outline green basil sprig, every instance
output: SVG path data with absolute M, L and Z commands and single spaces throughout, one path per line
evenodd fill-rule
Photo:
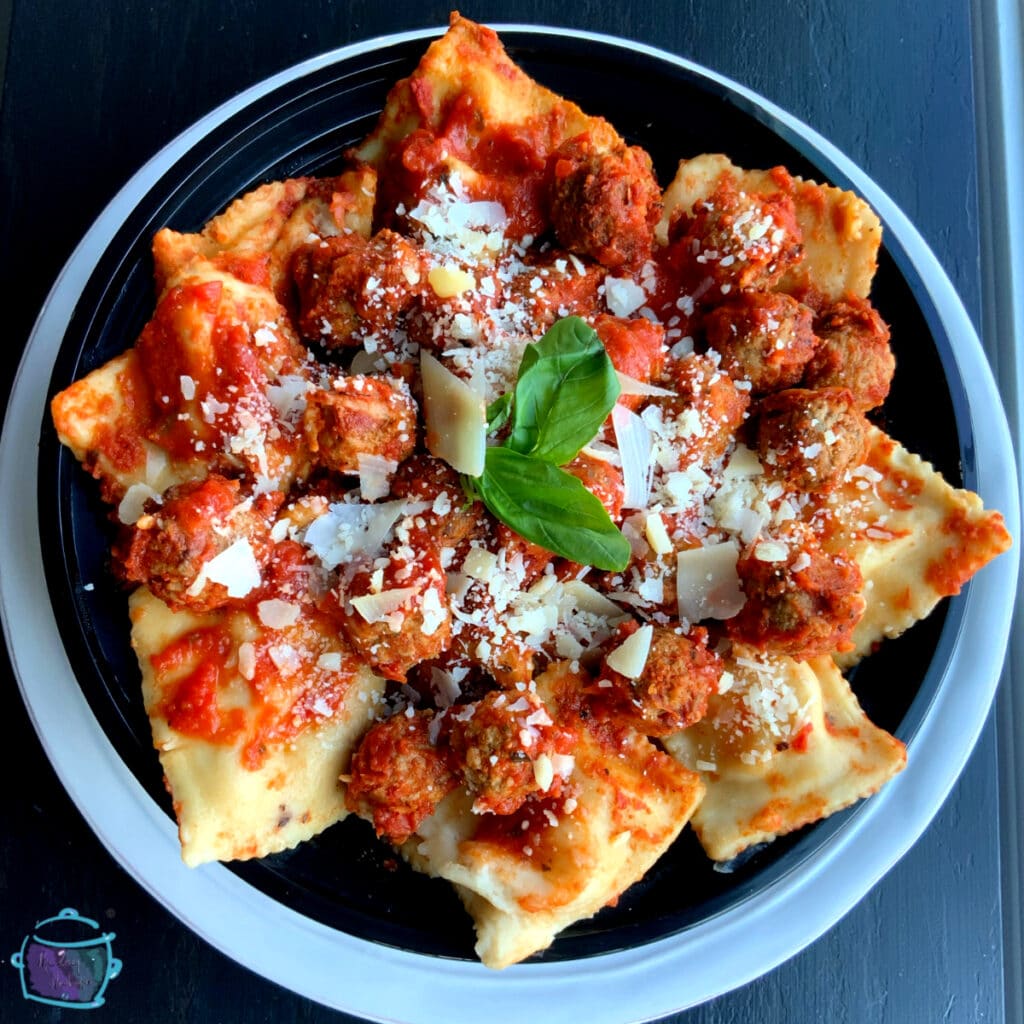
M 560 466 L 570 461 L 594 438 L 619 396 L 620 385 L 609 357 L 596 332 L 577 316 L 560 320 L 536 343 L 527 346 L 522 359 L 514 392 L 512 429 L 506 445 L 514 450 Z
M 631 556 L 630 544 L 614 524 L 599 499 L 573 475 L 559 468 L 576 457 L 580 449 L 595 437 L 618 398 L 620 387 L 613 365 L 595 331 L 576 316 L 557 321 L 539 341 L 526 347 L 514 391 L 500 397 L 488 407 L 488 422 L 492 433 L 510 422 L 510 431 L 503 445 L 488 448 L 483 475 L 463 480 L 468 494 L 480 498 L 493 515 L 528 540 L 573 561 L 612 571 L 624 570 Z

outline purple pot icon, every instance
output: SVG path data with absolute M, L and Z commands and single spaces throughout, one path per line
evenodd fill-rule
M 33 932 L 25 937 L 20 950 L 12 955 L 11 963 L 20 973 L 23 996 L 27 999 L 47 1004 L 72 1008 L 88 1009 L 104 1005 L 103 995 L 108 983 L 120 973 L 122 962 L 112 955 L 111 941 L 116 935 L 102 932 L 97 922 L 79 915 L 74 909 L 64 908 L 57 915 L 37 923 Z

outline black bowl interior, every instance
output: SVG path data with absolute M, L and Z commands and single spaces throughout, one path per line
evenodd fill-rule
M 341 167 L 341 153 L 370 130 L 393 82 L 413 69 L 426 43 L 396 43 L 328 65 L 273 89 L 216 127 L 139 195 L 137 203 L 95 265 L 64 338 L 51 380 L 52 395 L 131 345 L 150 313 L 154 299 L 148 241 L 160 226 L 196 231 L 235 196 L 264 181 L 300 174 L 330 173 Z M 647 147 L 665 184 L 680 157 L 719 150 L 746 167 L 783 164 L 797 174 L 848 187 L 842 173 L 800 136 L 748 100 L 694 71 L 610 43 L 515 31 L 504 36 L 512 57 L 541 82 L 610 120 L 629 141 Z M 137 665 L 129 644 L 126 598 L 107 571 L 110 530 L 93 483 L 59 444 L 47 417 L 41 430 L 39 489 L 46 579 L 66 649 L 88 703 L 118 754 L 154 800 L 172 815 L 140 697 Z M 366 824 L 351 818 L 290 852 L 230 867 L 251 886 L 297 911 L 352 935 L 422 953 L 457 958 L 472 957 L 472 928 L 449 885 L 417 876 L 376 840 Z M 859 812 L 856 807 L 753 852 L 729 872 L 716 871 L 688 830 L 647 876 L 614 906 L 567 930 L 542 958 L 550 960 L 583 957 L 664 937 L 731 908 L 793 871 Z M 969 432 L 966 406 L 942 324 L 899 243 L 889 237 L 877 277 L 873 300 L 891 327 L 899 371 L 884 417 L 884 428 L 958 484 L 961 480 L 961 433 Z M 867 713 L 880 725 L 909 742 L 927 711 L 962 619 L 955 600 L 859 666 L 851 680 Z M 921 418 L 914 394 L 929 394 L 930 416 Z

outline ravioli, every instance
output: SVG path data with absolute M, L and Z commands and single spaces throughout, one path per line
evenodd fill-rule
M 726 181 L 743 191 L 766 194 L 784 193 L 792 197 L 802 234 L 803 259 L 784 276 L 779 290 L 803 291 L 811 287 L 833 301 L 851 293 L 860 297 L 868 297 L 877 265 L 877 255 L 882 241 L 882 226 L 876 214 L 865 201 L 852 192 L 792 176 L 782 168 L 767 170 L 749 170 L 737 167 L 723 154 L 706 154 L 679 162 L 676 175 L 665 191 L 665 216 L 658 230 L 667 239 L 667 225 L 673 214 L 692 211 L 700 203 L 707 200 L 717 186 Z
M 384 683 L 358 663 L 333 631 L 308 610 L 282 601 L 284 621 L 272 628 L 248 611 L 219 609 L 199 614 L 172 610 L 142 586 L 129 599 L 132 641 L 142 672 L 142 695 L 178 820 L 184 862 L 192 866 L 213 860 L 250 859 L 289 849 L 347 816 L 337 778 L 347 769 L 352 747 L 369 722 Z
M 629 886 L 640 879 L 675 839 L 699 804 L 704 788 L 697 773 L 678 765 L 635 729 L 612 734 L 584 725 L 574 750 L 571 784 L 556 800 L 539 797 L 508 817 L 474 815 L 469 795 L 462 789 L 450 793 L 401 850 L 417 869 L 452 882 L 475 923 L 478 938 L 476 952 L 488 967 L 503 968 L 546 948 L 562 929 L 614 902 Z M 577 717 L 573 694 L 586 682 L 565 662 L 553 665 L 536 682 L 556 722 Z
M 707 716 L 699 723 L 664 740 L 668 750 L 684 764 L 701 774 L 707 791 L 693 818 L 693 827 L 705 851 L 716 861 L 729 862 L 743 851 L 828 816 L 873 793 L 906 765 L 905 745 L 869 721 L 834 661 L 825 657 L 803 662 L 734 651 L 730 663 L 729 687 L 713 697 Z

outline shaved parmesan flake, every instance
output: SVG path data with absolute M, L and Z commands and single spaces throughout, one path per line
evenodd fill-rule
M 650 513 L 645 520 L 645 534 L 648 542 L 656 555 L 664 555 L 669 553 L 674 549 L 662 517 L 659 513 Z
M 431 588 L 424 592 L 421 606 L 422 620 L 421 630 L 424 635 L 429 636 L 433 635 L 436 631 L 446 620 L 446 608 L 442 605 L 437 589 Z
M 340 671 L 342 664 L 342 657 L 340 652 L 326 652 L 320 655 L 317 660 L 317 666 L 326 671 L 335 672 Z
M 729 619 L 742 609 L 746 599 L 741 588 L 736 566 L 740 549 L 733 541 L 727 541 L 703 547 L 682 551 L 677 554 L 677 594 L 679 617 L 693 623 L 709 618 Z
M 486 581 L 495 573 L 498 563 L 498 556 L 492 552 L 480 547 L 474 547 L 469 550 L 463 563 L 462 570 L 465 575 L 481 581 Z
M 363 499 L 371 502 L 387 496 L 390 491 L 391 479 L 398 467 L 397 462 L 375 454 L 357 453 L 357 462 L 360 493 Z
M 620 395 L 633 395 L 667 397 L 675 396 L 676 392 L 644 382 L 629 376 L 619 371 L 615 371 L 620 384 Z
M 275 598 L 259 602 L 257 609 L 260 622 L 269 628 L 279 629 L 293 625 L 298 619 L 300 612 L 300 605 Z
M 575 755 L 554 753 L 550 755 L 551 761 L 555 774 L 563 779 L 568 779 L 574 770 L 575 766 Z M 569 807 L 569 802 L 567 799 L 566 804 L 566 812 L 570 813 L 573 808 Z
M 600 441 L 594 441 L 580 449 L 581 453 L 601 461 L 617 466 L 621 466 L 621 458 L 617 449 L 612 446 Z
M 266 390 L 267 397 L 274 409 L 280 422 L 291 425 L 297 424 L 306 409 L 306 394 L 312 385 L 302 377 L 285 375 L 280 378 L 277 384 L 269 385 Z
M 652 474 L 651 456 L 653 451 L 651 433 L 641 417 L 617 403 L 612 410 L 612 422 L 622 462 L 624 493 L 623 508 L 645 509 L 650 497 Z
M 368 623 L 374 623 L 386 620 L 393 614 L 401 609 L 419 592 L 415 586 L 384 591 L 378 594 L 369 594 L 353 598 L 350 603 Z
M 574 605 L 579 611 L 606 618 L 617 619 L 624 616 L 621 608 L 594 588 L 579 580 L 569 580 L 563 586 L 563 591 L 572 601 Z
M 604 281 L 606 302 L 610 311 L 617 316 L 627 317 L 646 303 L 646 294 L 642 288 L 629 278 L 616 278 L 608 275 Z
M 161 501 L 161 495 L 147 484 L 143 483 L 136 483 L 129 487 L 118 506 L 118 518 L 124 525 L 134 525 L 143 514 L 146 502 L 150 500 Z
M 149 442 L 145 442 L 146 450 L 146 461 L 145 482 L 155 489 L 161 490 L 166 485 L 162 479 L 169 466 L 169 458 L 165 450 Z
M 724 468 L 722 476 L 724 481 L 756 477 L 762 475 L 764 471 L 756 453 L 740 442 L 736 447 L 728 463 Z
M 298 652 L 288 643 L 268 647 L 267 652 L 271 660 L 282 676 L 287 677 L 295 674 L 302 666 L 302 661 Z
M 226 586 L 228 596 L 232 598 L 242 598 L 261 584 L 261 572 L 249 539 L 241 538 L 209 560 L 202 568 L 187 592 L 189 596 L 197 596 L 208 581 Z
M 468 291 L 474 290 L 476 286 L 475 278 L 467 272 L 456 267 L 450 266 L 438 266 L 431 269 L 428 274 L 428 282 L 436 295 L 442 299 L 454 297 Z
M 309 525 L 304 534 L 304 542 L 317 555 L 324 567 L 330 569 L 355 556 L 376 557 L 381 553 L 385 541 L 394 525 L 408 508 L 402 500 L 377 505 L 337 503 L 331 505 Z
M 534 777 L 541 791 L 545 792 L 550 788 L 555 776 L 555 772 L 549 755 L 544 752 L 533 761 L 533 767 Z
M 431 671 L 431 685 L 437 696 L 437 705 L 443 709 L 454 705 L 461 695 L 461 688 L 453 672 L 435 667 Z
M 653 625 L 647 624 L 642 626 L 607 656 L 606 663 L 611 669 L 631 679 L 638 679 L 643 672 L 649 655 L 653 634 Z
M 770 563 L 784 562 L 788 555 L 788 550 L 785 545 L 777 542 L 768 541 L 764 541 L 756 545 L 754 552 L 754 556 L 757 560 Z
M 422 352 L 421 357 L 421 368 L 424 396 L 424 415 L 426 427 L 426 446 L 431 453 L 446 462 L 459 472 L 478 477 L 483 473 L 486 450 L 487 421 L 484 395 L 456 376 L 428 352 Z

